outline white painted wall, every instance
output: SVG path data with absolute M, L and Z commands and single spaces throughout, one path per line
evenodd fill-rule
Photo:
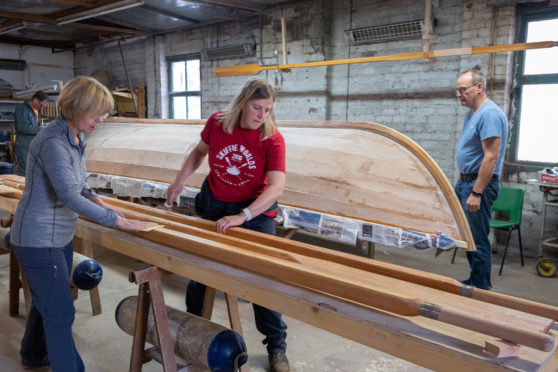
M 21 46 L 9 44 L 0 44 L 0 58 L 9 59 L 25 60 L 27 64 L 27 68 L 22 71 L 0 70 L 0 78 L 6 81 L 15 88 L 23 88 L 33 84 L 37 87 L 45 86 L 51 84 L 51 80 L 60 80 L 65 83 L 74 77 L 74 53 L 70 52 L 52 53 L 50 48 L 37 47 L 33 46 Z

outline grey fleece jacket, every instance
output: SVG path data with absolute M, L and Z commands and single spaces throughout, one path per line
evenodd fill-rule
M 80 145 L 76 144 L 74 137 L 67 124 L 61 117 L 58 117 L 45 128 L 39 132 L 31 144 L 29 152 L 26 181 L 22 198 L 18 206 L 11 229 L 11 243 L 20 247 L 51 248 L 60 248 L 66 246 L 73 237 L 74 230 L 78 215 L 82 215 L 102 225 L 112 227 L 116 226 L 118 217 L 113 210 L 103 208 L 87 199 L 83 191 L 91 188 L 86 182 L 85 155 L 85 141 L 83 133 L 79 133 Z

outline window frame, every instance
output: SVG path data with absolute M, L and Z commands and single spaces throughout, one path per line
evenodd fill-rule
M 186 97 L 186 105 L 189 96 L 196 96 L 200 98 L 200 118 L 203 117 L 201 111 L 202 103 L 201 84 L 202 80 L 201 63 L 201 53 L 189 53 L 191 54 L 186 54 L 169 57 L 167 58 L 168 76 L 169 87 L 168 94 L 169 117 L 174 120 L 173 99 L 175 97 Z M 172 64 L 176 62 L 185 62 L 185 67 L 190 60 L 199 60 L 200 64 L 200 91 L 171 91 L 173 78 L 172 71 Z M 186 81 L 185 79 L 186 90 L 187 88 L 187 78 L 188 80 L 187 69 L 185 72 Z M 196 119 L 181 119 L 184 120 L 198 120 Z M 188 107 L 186 107 L 186 111 L 188 114 Z
M 558 163 L 521 160 L 517 159 L 519 142 L 519 135 L 521 124 L 520 120 L 521 116 L 522 94 L 522 89 L 524 85 L 558 84 L 558 73 L 548 74 L 536 74 L 524 75 L 526 51 L 518 51 L 516 56 L 517 60 L 514 82 L 513 115 L 512 120 L 514 124 L 510 131 L 510 145 L 508 150 L 507 159 L 515 164 L 520 166 L 521 170 L 530 171 L 537 171 L 545 167 L 552 166 L 556 166 Z M 527 27 L 529 22 L 546 20 L 558 18 L 558 9 L 541 9 L 535 12 L 528 12 L 520 15 L 519 20 L 520 25 L 517 43 L 525 43 L 527 38 Z

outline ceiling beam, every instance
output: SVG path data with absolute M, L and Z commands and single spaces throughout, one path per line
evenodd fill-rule
M 43 23 L 50 24 L 54 24 L 57 22 L 53 18 L 46 16 L 24 13 L 5 11 L 0 11 L 0 17 L 9 19 L 13 19 L 23 21 L 27 21 Z
M 144 4 L 141 8 L 150 11 L 166 16 L 174 18 L 188 22 L 198 24 L 200 23 L 200 21 L 196 19 L 184 16 L 174 13 L 170 12 Z
M 93 29 L 103 31 L 115 32 L 119 33 L 128 34 L 138 35 L 142 36 L 147 34 L 145 32 L 128 28 L 114 27 L 108 26 L 96 25 L 83 23 L 74 23 L 68 23 L 63 26 L 75 28 L 89 29 Z
M 21 29 L 25 28 L 25 26 L 24 22 L 10 21 L 4 23 L 0 25 L 0 35 L 10 32 L 15 31 L 21 30 Z
M 49 31 L 41 29 L 38 29 L 25 27 L 20 31 L 24 32 L 28 32 L 33 33 L 40 35 L 48 35 L 57 36 L 65 38 L 72 40 L 74 40 L 76 36 L 75 34 L 62 32 Z
M 50 1 L 61 3 L 74 5 L 78 6 L 85 7 L 89 8 L 95 5 L 94 3 L 81 0 L 52 0 Z
M 122 1 L 108 2 L 96 7 L 92 7 L 86 10 L 74 12 L 63 16 L 57 17 L 55 21 L 57 25 L 61 25 L 99 16 L 116 12 L 130 8 L 139 6 L 143 5 L 143 0 L 120 0 Z

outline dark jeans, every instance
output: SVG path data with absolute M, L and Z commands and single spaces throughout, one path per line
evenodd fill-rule
M 53 372 L 80 372 L 85 370 L 83 362 L 77 351 L 72 334 L 72 325 L 74 321 L 75 310 L 70 288 L 69 275 L 72 266 L 73 248 L 73 240 L 63 248 L 36 248 L 12 246 L 28 282 L 32 297 L 32 303 L 21 345 L 21 358 L 29 362 L 37 362 L 48 356 Z
M 266 336 L 262 343 L 266 345 L 268 353 L 276 351 L 285 351 L 286 347 L 287 325 L 283 322 L 281 314 L 256 304 L 252 304 L 255 316 L 256 326 L 259 332 Z M 241 203 L 225 203 L 214 199 L 206 180 L 202 186 L 201 192 L 196 196 L 196 211 L 201 217 L 215 221 L 227 215 L 232 215 L 240 213 L 242 209 L 248 206 L 252 201 Z M 186 296 L 186 303 L 187 311 L 200 317 L 204 300 L 206 285 L 191 280 L 188 285 Z M 275 224 L 273 218 L 260 214 L 251 220 L 244 223 L 241 227 L 248 229 L 273 235 L 275 235 Z M 276 204 L 269 209 L 271 210 L 276 209 Z
M 490 223 L 493 202 L 497 198 L 500 188 L 500 178 L 492 178 L 482 194 L 480 210 L 472 213 L 466 210 L 466 202 L 472 191 L 475 181 L 465 182 L 459 179 L 455 187 L 455 191 L 467 218 L 476 246 L 476 251 L 471 252 L 467 252 L 467 256 L 471 270 L 470 277 L 463 283 L 483 289 L 489 289 L 491 286 L 491 265 L 492 251 L 489 239 Z

